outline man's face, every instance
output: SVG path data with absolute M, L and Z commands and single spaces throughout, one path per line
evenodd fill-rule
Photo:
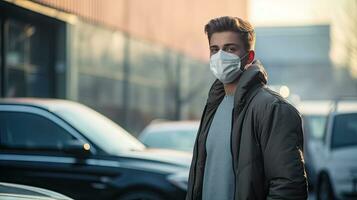
M 220 50 L 226 51 L 226 52 L 234 54 L 242 58 L 247 52 L 244 47 L 243 43 L 239 37 L 238 33 L 236 33 L 231 31 L 228 31 L 224 32 L 219 32 L 213 33 L 209 42 L 210 48 L 210 56 L 211 56 L 216 53 Z

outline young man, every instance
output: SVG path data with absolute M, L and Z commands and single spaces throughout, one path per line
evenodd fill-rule
M 303 136 L 301 119 L 296 109 L 276 93 L 266 87 L 267 75 L 262 65 L 259 61 L 254 60 L 255 54 L 253 50 L 255 39 L 254 30 L 250 23 L 239 18 L 233 17 L 222 17 L 211 20 L 205 27 L 210 49 L 210 68 L 217 79 L 213 84 L 209 92 L 207 103 L 204 109 L 198 134 L 196 139 L 190 171 L 186 200 L 220 200 L 287 199 L 307 199 L 307 182 L 302 153 L 303 147 Z

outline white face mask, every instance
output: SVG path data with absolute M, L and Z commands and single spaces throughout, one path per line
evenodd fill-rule
M 234 81 L 244 72 L 244 68 L 241 68 L 241 58 L 238 56 L 234 54 L 226 52 L 222 50 L 219 50 L 218 52 L 211 56 L 210 61 L 210 68 L 214 75 L 224 84 L 232 83 Z M 242 59 L 247 55 L 248 55 L 248 53 L 242 57 Z

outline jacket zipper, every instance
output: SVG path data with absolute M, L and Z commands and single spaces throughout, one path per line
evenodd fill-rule
M 230 137 L 231 139 L 230 144 L 231 148 L 232 164 L 234 175 L 234 187 L 233 200 L 235 200 L 236 192 L 236 184 L 237 178 L 236 171 L 234 167 L 233 147 L 233 142 L 232 137 L 233 133 L 234 117 L 236 109 L 237 108 L 233 108 L 232 112 L 231 129 L 231 133 Z M 239 104 L 237 110 L 238 108 L 237 112 L 240 113 L 245 103 L 244 104 L 243 102 Z M 237 165 L 238 167 L 239 157 L 239 152 L 240 148 L 236 148 L 238 149 L 237 156 Z M 238 144 L 238 147 L 240 147 L 240 144 Z M 241 143 L 240 139 L 239 140 Z M 238 118 L 238 115 L 237 116 Z

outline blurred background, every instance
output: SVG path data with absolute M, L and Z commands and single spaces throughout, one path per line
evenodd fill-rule
M 0 87 L 1 97 L 38 97 L 71 99 L 87 105 L 104 114 L 136 135 L 153 119 L 159 118 L 173 120 L 198 119 L 203 109 L 209 87 L 213 79 L 208 67 L 208 42 L 202 28 L 211 18 L 226 15 L 237 16 L 248 20 L 256 27 L 256 56 L 261 60 L 269 74 L 269 84 L 273 86 L 288 86 L 288 95 L 302 100 L 333 98 L 337 96 L 352 96 L 357 94 L 357 23 L 356 0 L 254 0 L 192 1 L 184 0 L 176 1 L 154 0 L 149 1 L 135 0 L 36 0 L 32 1 L 18 0 L 1 0 L 0 5 L 1 60 Z

